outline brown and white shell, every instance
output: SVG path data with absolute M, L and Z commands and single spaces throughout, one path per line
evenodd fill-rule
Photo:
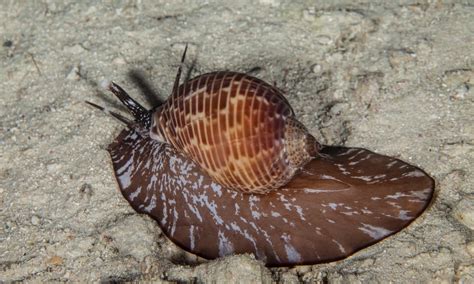
M 278 188 L 289 182 L 296 172 L 317 155 L 320 146 L 316 140 L 296 118 L 290 105 L 279 89 L 249 75 L 233 72 L 214 72 L 199 76 L 181 85 L 153 115 L 153 124 L 151 130 L 151 137 L 169 143 L 193 160 L 214 180 L 223 186 L 243 192 L 262 193 Z

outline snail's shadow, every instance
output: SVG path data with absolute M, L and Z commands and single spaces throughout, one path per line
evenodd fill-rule
M 133 69 L 128 72 L 128 76 L 131 81 L 141 90 L 141 94 L 149 105 L 154 109 L 158 107 L 164 103 L 166 99 L 163 95 L 156 92 L 152 86 L 149 80 L 146 79 L 145 72 L 139 69 Z M 191 75 L 195 68 L 197 60 L 195 56 L 190 65 L 185 68 L 185 72 L 184 76 L 182 76 L 180 81 L 186 82 L 190 79 Z
M 154 108 L 159 106 L 163 104 L 165 100 L 161 94 L 154 90 L 150 81 L 145 78 L 145 72 L 139 69 L 133 69 L 128 72 L 128 76 L 131 81 L 138 87 L 142 96 L 148 104 Z
M 155 109 L 163 104 L 166 100 L 167 96 L 157 92 L 147 77 L 146 72 L 137 68 L 135 68 L 128 71 L 128 77 L 137 87 L 140 91 L 141 95 L 148 106 L 151 106 L 151 110 Z M 106 104 L 113 106 L 113 108 L 126 112 L 128 112 L 126 108 L 112 96 L 108 92 L 98 88 L 95 95 L 99 96 Z M 196 69 L 197 63 L 197 56 L 195 56 L 189 64 L 183 64 L 184 77 L 182 74 L 180 82 L 182 84 L 190 80 Z M 255 66 L 243 72 L 250 75 L 261 71 L 263 67 Z M 91 84 L 97 88 L 99 85 L 95 82 Z
M 148 104 L 148 105 L 152 106 L 152 109 L 156 108 L 163 104 L 166 100 L 166 96 L 155 91 L 150 82 L 146 77 L 146 73 L 139 69 L 133 69 L 128 72 L 128 76 L 131 81 L 139 88 L 142 96 Z M 184 64 L 183 66 L 184 76 L 181 76 L 180 84 L 183 84 L 190 80 L 193 73 L 196 69 L 197 63 L 197 55 L 192 60 L 190 64 Z M 251 75 L 252 73 L 261 71 L 263 67 L 255 66 L 244 72 Z M 120 105 L 124 110 L 123 105 L 119 103 L 115 100 L 113 100 L 118 107 Z M 112 101 L 111 99 L 107 99 L 108 103 Z
M 152 86 L 150 82 L 146 77 L 145 72 L 139 69 L 133 69 L 128 72 L 128 76 L 131 81 L 137 86 L 140 91 L 142 96 L 149 105 L 154 109 L 160 106 L 165 102 L 166 98 L 163 94 L 159 94 Z M 196 64 L 196 58 L 194 58 L 190 65 L 186 67 L 185 73 L 182 77 L 180 81 L 184 83 L 190 79 L 191 75 L 195 68 Z

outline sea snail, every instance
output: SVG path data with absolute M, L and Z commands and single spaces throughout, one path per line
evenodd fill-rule
M 123 103 L 134 117 L 133 121 L 115 112 L 106 111 L 128 126 L 108 148 L 121 192 L 135 210 L 150 216 L 158 222 L 163 232 L 175 243 L 186 250 L 208 259 L 239 253 L 251 253 L 270 266 L 320 263 L 345 258 L 353 253 L 403 229 L 424 211 L 431 200 L 434 188 L 434 180 L 420 169 L 397 159 L 377 154 L 365 149 L 328 146 L 321 146 L 296 118 L 292 109 L 280 90 L 258 79 L 245 74 L 230 72 L 215 72 L 202 75 L 179 85 L 181 71 L 180 67 L 170 96 L 165 103 L 149 111 L 137 103 L 118 85 L 111 83 L 108 87 Z M 87 102 L 93 106 L 105 111 L 103 107 Z

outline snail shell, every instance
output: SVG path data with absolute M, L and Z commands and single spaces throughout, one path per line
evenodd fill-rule
M 249 75 L 232 72 L 214 72 L 199 76 L 181 85 L 162 106 L 153 113 L 153 121 L 150 136 L 155 139 L 169 143 L 194 161 L 218 183 L 232 189 L 252 193 L 263 193 L 280 187 L 289 182 L 296 172 L 316 156 L 320 148 L 316 140 L 296 118 L 290 105 L 279 89 Z

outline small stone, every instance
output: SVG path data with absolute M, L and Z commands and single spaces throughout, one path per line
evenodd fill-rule
M 80 78 L 80 70 L 78 66 L 73 66 L 69 71 L 67 75 L 66 74 L 66 79 L 71 80 L 79 80 Z
M 126 64 L 126 60 L 125 62 L 124 58 L 120 57 L 117 57 L 113 59 L 112 62 L 113 64 L 118 65 L 122 65 Z
M 404 65 L 408 64 L 415 60 L 417 54 L 412 51 L 403 49 L 399 49 L 401 50 L 392 50 L 388 52 L 389 56 L 389 62 L 392 68 L 397 68 Z
M 36 225 L 35 226 L 39 225 L 40 221 L 40 218 L 38 216 L 34 215 L 31 217 L 31 221 L 32 225 Z
M 62 165 L 58 164 L 52 163 L 54 164 L 48 164 L 46 167 L 48 172 L 51 173 L 57 173 L 61 167 L 61 166 Z
M 283 274 L 282 274 L 279 280 L 279 283 L 290 284 L 294 283 L 295 284 L 301 283 L 298 278 L 297 275 L 290 273 L 285 273 Z
M 263 263 L 256 260 L 253 255 L 243 254 L 222 258 L 216 261 L 212 261 L 195 267 L 174 267 L 166 271 L 167 276 L 167 280 L 172 281 L 185 282 L 194 281 L 200 283 L 272 283 L 271 273 L 264 265 Z
M 303 19 L 308 21 L 312 21 L 314 20 L 316 16 L 316 12 L 314 6 L 303 11 Z
M 315 39 L 316 42 L 321 45 L 329 45 L 333 44 L 333 39 L 332 41 L 331 37 L 324 35 L 318 35 L 320 36 L 316 36 Z
M 474 230 L 474 198 L 472 198 L 466 197 L 458 203 L 453 213 L 455 218 L 461 223 L 472 230 Z
M 276 7 L 280 6 L 280 1 L 278 0 L 260 0 L 259 2 L 262 4 L 271 6 L 272 7 Z
M 461 85 L 455 89 L 450 97 L 452 99 L 457 100 L 461 100 L 465 99 L 466 96 L 469 92 L 469 87 L 467 84 L 463 84 Z
M 95 14 L 97 12 L 97 8 L 94 6 L 90 6 L 86 12 L 86 15 Z
M 99 84 L 100 87 L 105 90 L 108 90 L 111 84 L 111 81 L 106 79 L 104 79 L 100 81 Z
M 312 266 L 310 265 L 297 265 L 299 266 L 295 266 L 294 269 L 295 272 L 300 275 L 303 275 L 312 271 Z
M 349 105 L 346 103 L 338 103 L 334 105 L 333 105 L 330 110 L 331 115 L 335 116 L 339 115 L 347 109 L 349 108 Z
M 469 254 L 474 257 L 474 241 L 469 242 L 466 246 L 466 249 Z
M 456 70 L 449 70 L 445 71 L 443 77 L 442 82 L 442 86 L 451 89 L 455 89 L 459 87 L 460 86 L 467 84 L 472 86 L 474 83 L 474 70 L 470 70 L 458 69 Z
M 311 68 L 312 72 L 316 74 L 319 74 L 320 73 L 322 69 L 321 65 L 317 64 L 314 64 Z
M 62 265 L 64 263 L 64 259 L 61 257 L 56 255 L 54 256 L 53 256 L 49 259 L 47 260 L 47 264 L 57 266 Z
M 81 45 L 77 44 L 76 45 L 70 46 L 65 47 L 64 50 L 67 53 L 76 54 L 80 54 L 86 51 Z

